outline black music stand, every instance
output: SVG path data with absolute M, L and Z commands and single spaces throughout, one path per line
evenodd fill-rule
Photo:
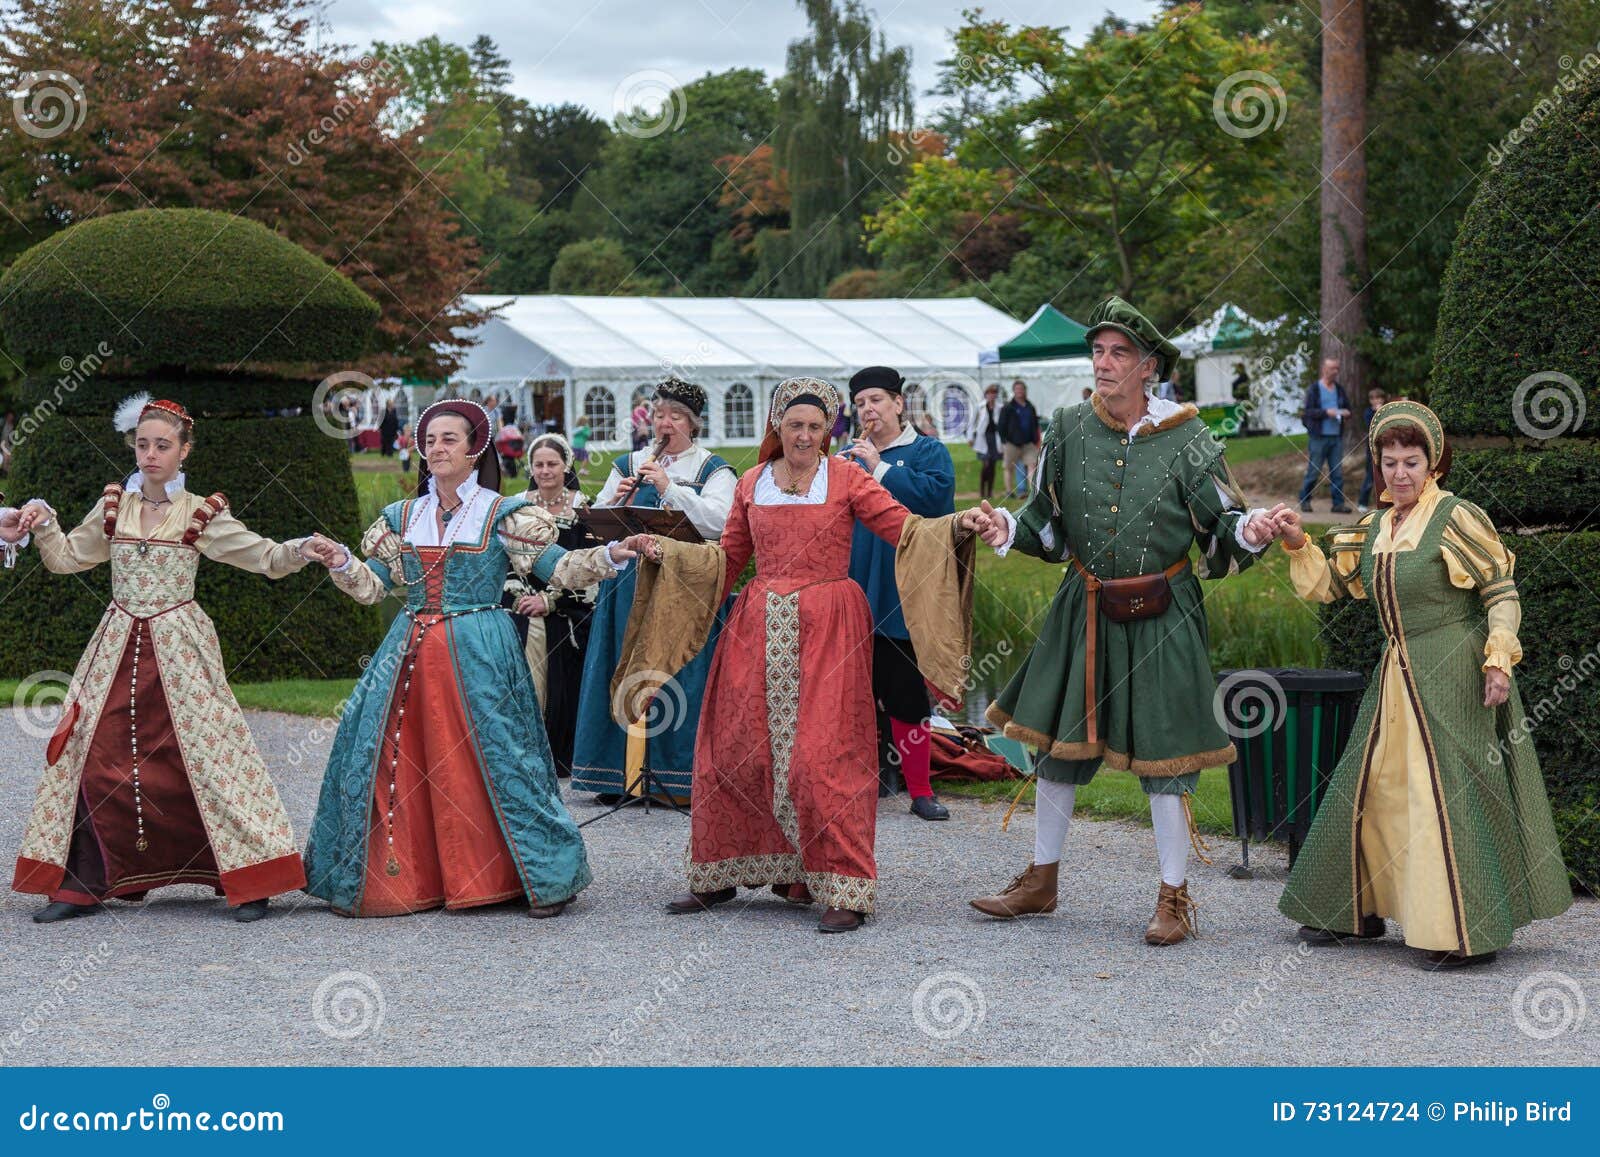
M 602 542 L 614 541 L 640 534 L 649 534 L 691 543 L 703 543 L 704 538 L 683 511 L 641 506 L 585 507 L 578 515 L 588 532 Z M 644 754 L 640 769 L 639 796 L 627 793 L 625 774 L 621 800 L 606 811 L 579 823 L 580 829 L 629 807 L 642 803 L 644 812 L 648 815 L 653 804 L 667 807 L 681 815 L 689 814 L 676 800 L 672 793 L 651 769 L 649 754 L 649 735 L 644 736 Z M 654 799 L 654 793 L 658 789 L 663 799 Z

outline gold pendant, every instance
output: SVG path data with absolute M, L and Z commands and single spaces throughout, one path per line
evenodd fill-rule
M 389 877 L 397 877 L 400 873 L 401 869 L 398 861 L 392 854 L 388 859 L 386 867 L 386 872 Z
M 141 836 L 136 841 L 136 848 L 140 853 L 145 852 L 148 848 L 148 841 L 145 837 Z

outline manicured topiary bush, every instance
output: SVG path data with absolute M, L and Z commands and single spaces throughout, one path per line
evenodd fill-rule
M 109 482 L 124 480 L 134 469 L 133 456 L 110 419 L 118 401 L 141 390 L 182 402 L 196 418 L 196 444 L 185 469 L 192 493 L 224 492 L 235 514 L 260 534 L 279 540 L 318 530 L 353 545 L 359 536 L 357 501 L 345 440 L 323 433 L 309 414 L 317 378 L 273 376 L 264 366 L 273 357 L 306 367 L 341 362 L 358 352 L 377 318 L 377 305 L 319 259 L 255 224 L 202 210 L 161 210 L 121 214 L 76 225 L 24 253 L 0 280 L 0 320 L 10 350 L 29 359 L 17 410 L 16 455 L 5 489 L 12 504 L 37 496 L 51 502 L 66 524 L 77 525 Z M 352 676 L 378 641 L 378 613 L 341 595 L 318 566 L 279 582 L 203 561 L 195 596 L 216 622 L 232 680 Z M 71 671 L 109 598 L 108 567 L 69 578 L 44 572 L 36 552 L 26 551 L 13 571 L 0 571 L 0 600 L 19 609 L 19 629 L 0 632 L 0 677 L 18 678 L 43 670 Z
M 323 363 L 349 360 L 360 355 L 379 316 L 378 304 L 308 251 L 249 219 L 203 209 L 153 209 L 118 213 L 81 222 L 28 249 L 0 276 L 0 298 L 9 350 L 29 367 L 88 355 L 103 341 L 126 370 L 210 365 L 232 368 L 241 363 Z
M 1600 169 L 1600 76 L 1591 76 L 1489 172 L 1462 223 L 1444 283 L 1428 397 L 1451 437 L 1510 436 L 1511 446 L 1459 453 L 1446 487 L 1486 509 L 1516 556 L 1525 658 L 1517 669 L 1517 681 L 1550 795 L 1564 858 L 1575 880 L 1591 891 L 1600 890 L 1600 644 L 1600 585 L 1600 390 L 1600 300 L 1592 286 L 1600 261 L 1600 213 L 1594 212 Z M 1375 616 L 1347 604 L 1324 618 L 1329 666 L 1371 670 L 1381 642 Z

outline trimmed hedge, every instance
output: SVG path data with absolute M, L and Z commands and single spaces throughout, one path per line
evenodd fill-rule
M 254 221 L 214 211 L 194 209 L 147 209 L 113 214 L 77 223 L 25 251 L 0 278 L 0 321 L 9 351 L 32 370 L 43 369 L 62 357 L 81 359 L 105 348 L 124 371 L 154 370 L 166 367 L 280 363 L 315 364 L 352 360 L 363 351 L 379 316 L 378 303 L 316 256 Z
M 1591 892 L 1600 892 L 1600 680 L 1600 604 L 1586 584 L 1600 571 L 1600 532 L 1503 536 L 1507 545 L 1517 556 L 1516 572 L 1523 617 L 1519 634 L 1526 654 L 1516 670 L 1516 683 L 1533 730 L 1531 734 L 1546 782 L 1567 867 L 1576 881 Z M 1370 603 L 1345 600 L 1323 608 L 1323 631 L 1327 667 L 1373 671 L 1383 643 L 1376 613 Z
M 1587 77 L 1530 135 L 1505 149 L 1503 161 L 1489 173 L 1464 216 L 1443 282 L 1428 399 L 1450 434 L 1526 435 L 1516 422 L 1511 400 L 1519 384 L 1532 374 L 1549 371 L 1568 375 L 1579 384 L 1587 416 L 1578 434 L 1600 431 L 1600 300 L 1592 286 L 1600 264 L 1600 213 L 1593 212 L 1600 174 L 1600 72 Z M 1550 425 L 1535 423 L 1542 434 Z
M 346 443 L 321 433 L 310 416 L 196 422 L 196 444 L 185 468 L 192 493 L 226 493 L 233 513 L 258 533 L 280 540 L 320 530 L 340 541 L 355 545 L 361 532 Z M 356 676 L 379 639 L 379 609 L 357 604 L 335 588 L 316 564 L 279 582 L 202 560 L 195 597 L 217 625 L 230 680 Z M 14 570 L 0 570 L 0 601 L 19 610 L 21 628 L 0 632 L 0 675 L 17 678 L 42 670 L 72 671 L 109 599 L 109 566 L 71 577 L 45 571 L 35 550 L 23 551 Z M 78 524 L 109 481 L 120 481 L 136 467 L 121 434 L 111 427 L 109 405 L 88 416 L 79 410 L 47 417 L 19 444 L 15 470 L 5 489 L 13 504 L 38 496 L 53 504 L 66 527 Z M 122 397 L 137 386 L 190 403 L 185 383 L 133 382 L 93 390 Z M 34 395 L 54 384 L 30 382 L 26 390 Z M 309 396 L 310 385 L 297 382 L 301 403 Z M 74 408 L 86 400 L 73 394 Z
M 1522 445 L 1494 449 L 1458 450 L 1445 486 L 1453 492 L 1482 507 L 1500 529 L 1507 531 L 1530 528 L 1600 529 L 1600 443 L 1582 439 L 1560 439 L 1537 449 Z

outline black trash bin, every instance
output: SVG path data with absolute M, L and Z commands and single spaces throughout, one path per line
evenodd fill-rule
M 1279 838 L 1287 842 L 1292 865 L 1350 736 L 1368 677 L 1356 671 L 1289 668 L 1223 670 L 1218 672 L 1217 711 L 1239 754 L 1229 769 L 1234 835 L 1243 842 L 1243 863 L 1232 871 L 1237 878 L 1249 878 L 1249 841 Z

